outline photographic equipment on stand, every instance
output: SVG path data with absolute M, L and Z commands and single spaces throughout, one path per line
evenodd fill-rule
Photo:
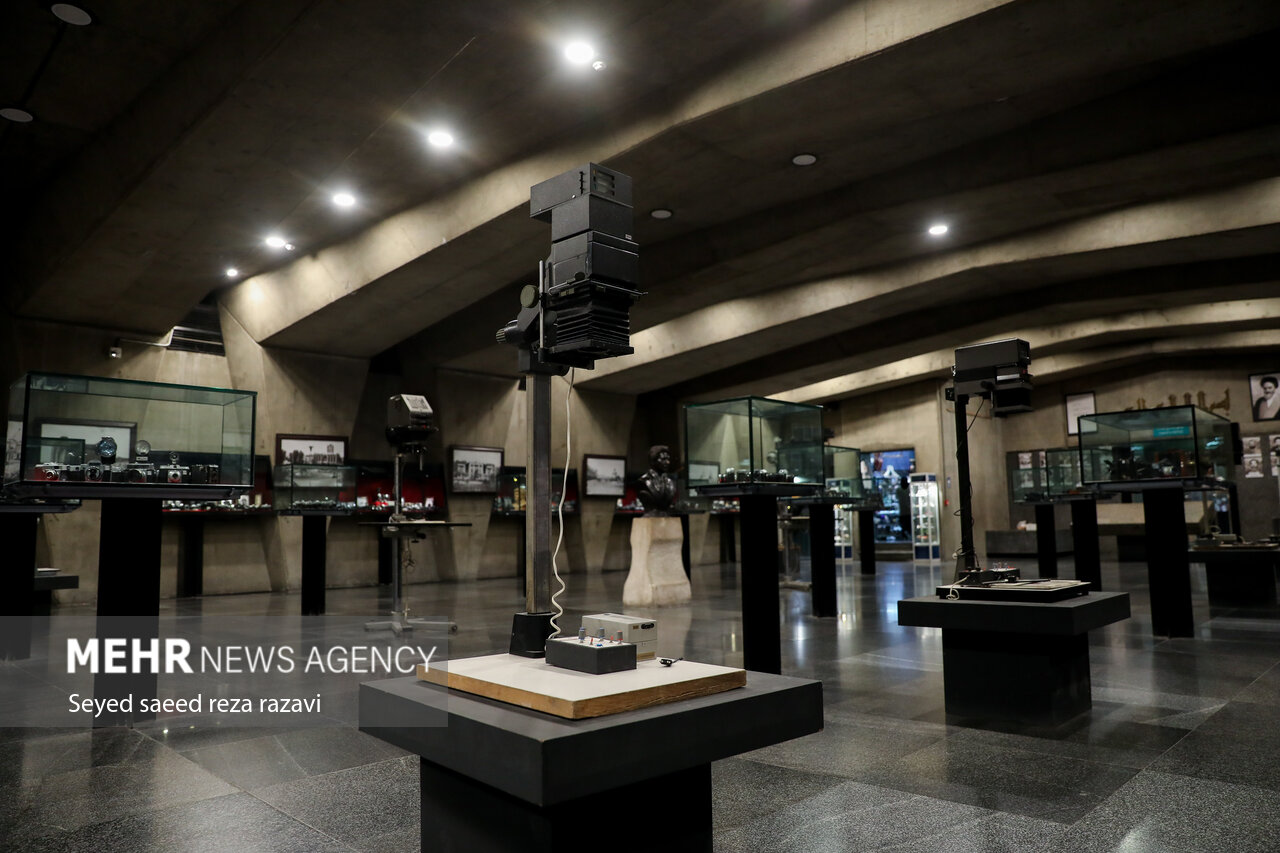
M 428 439 L 438 431 L 434 424 L 432 409 L 424 396 L 404 394 L 389 397 L 385 434 L 394 451 L 393 468 L 393 498 L 392 511 L 388 521 L 392 523 L 408 521 L 403 513 L 402 474 L 406 453 L 414 453 L 418 458 L 418 468 L 422 469 L 422 457 Z M 403 599 L 403 563 L 406 550 L 410 544 L 404 540 L 411 537 L 414 542 L 421 538 L 421 533 L 405 535 L 404 529 L 391 526 L 384 530 L 383 535 L 392 537 L 392 610 L 390 619 L 365 623 L 365 630 L 391 629 L 395 634 L 411 631 L 416 627 L 455 633 L 458 627 L 453 623 L 410 618 L 409 609 Z
M 957 481 L 962 544 L 957 552 L 956 583 L 979 583 L 982 576 L 974 550 L 971 481 L 967 440 L 968 429 L 967 404 L 971 396 L 991 400 L 993 414 L 1031 411 L 1030 397 L 1032 378 L 1028 371 L 1031 359 L 1029 342 L 1012 338 L 957 348 L 953 368 L 954 384 L 945 393 L 946 399 L 953 402 L 957 444 Z
M 497 341 L 518 347 L 518 371 L 527 375 L 529 426 L 527 475 L 528 509 L 526 517 L 526 611 L 514 615 L 509 652 L 526 657 L 542 657 L 553 629 L 551 511 L 550 414 L 550 376 L 566 374 L 570 368 L 592 369 L 597 359 L 631 354 L 629 308 L 642 295 L 638 287 L 638 246 L 633 240 L 632 180 L 628 176 L 591 162 L 533 186 L 530 191 L 530 217 L 551 223 L 551 255 L 539 264 L 536 284 L 525 285 L 520 294 L 520 313 L 495 334 Z

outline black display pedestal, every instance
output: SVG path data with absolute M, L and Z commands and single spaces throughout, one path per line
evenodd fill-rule
M 834 537 L 835 533 L 833 504 L 822 503 L 809 505 L 812 613 L 816 617 L 834 617 L 838 615 L 836 587 L 835 554 Z
M 725 512 L 714 514 L 718 521 L 719 535 L 719 559 L 721 563 L 732 563 L 737 561 L 735 526 L 736 514 Z
M 1280 565 L 1280 549 L 1251 549 L 1240 547 L 1224 547 L 1212 549 L 1191 549 L 1190 562 L 1201 562 L 1205 565 L 1208 597 L 1212 604 L 1237 605 L 1273 605 L 1277 603 L 1276 572 Z
M 0 511 L 0 542 L 6 553 L 0 568 L 0 660 L 22 660 L 30 657 L 31 619 L 35 602 L 34 579 L 36 564 L 36 543 L 39 515 L 31 513 L 11 513 Z
M 711 762 L 819 731 L 822 727 L 822 690 L 817 681 L 749 672 L 746 686 L 715 694 L 595 718 L 565 719 L 405 678 L 360 684 L 359 729 L 418 755 L 421 760 L 421 850 L 475 853 L 574 852 L 609 848 L 711 851 Z M 626 840 L 625 832 L 644 832 L 644 844 Z
M 1182 487 L 1152 487 L 1143 491 L 1144 535 L 1151 605 L 1153 634 L 1157 636 L 1192 637 L 1194 631 L 1187 535 Z
M 393 581 L 392 573 L 393 569 L 393 540 L 389 538 L 378 535 L 378 585 L 390 585 Z
M 204 513 L 191 513 L 182 515 L 179 519 L 177 597 L 191 597 L 203 595 Z
M 1096 498 L 1084 498 L 1070 501 L 1075 575 L 1077 580 L 1090 582 L 1092 591 L 1102 591 L 1101 568 Z
M 145 647 L 158 637 L 160 585 L 162 512 L 160 498 L 106 498 L 101 501 L 101 520 L 98 575 L 97 638 L 125 638 L 131 647 L 135 638 Z M 94 698 L 100 700 L 123 699 L 132 696 L 134 712 L 113 714 L 107 711 L 95 719 L 94 727 L 114 726 L 154 718 L 155 714 L 138 711 L 140 698 L 157 696 L 157 674 L 151 673 L 98 674 L 94 678 Z
M 646 806 L 661 812 L 653 817 L 660 829 L 660 850 L 687 853 L 712 853 L 711 768 L 708 764 L 609 789 L 553 806 L 537 806 L 420 759 L 421 815 L 421 849 L 473 853 L 558 853 L 602 849 L 604 839 L 618 838 L 618 830 Z
M 741 589 L 744 669 L 777 674 L 781 671 L 777 526 L 777 496 L 746 493 L 740 497 L 741 557 Z
M 1034 724 L 1058 725 L 1092 707 L 1087 631 L 1129 617 L 1129 601 L 1127 593 L 1097 593 L 1049 603 L 943 599 L 933 596 L 898 601 L 899 625 L 942 628 L 945 696 L 947 716 L 1012 720 Z
M 858 509 L 860 573 L 864 575 L 874 575 L 876 571 L 876 553 L 874 529 L 875 509 Z
M 1035 503 L 1034 508 L 1034 516 L 1037 527 L 1036 534 L 1038 575 L 1042 578 L 1058 578 L 1058 571 L 1055 507 L 1052 503 Z
M 325 590 L 327 566 L 327 533 L 328 515 L 303 513 L 301 573 L 301 615 L 322 615 L 325 611 Z

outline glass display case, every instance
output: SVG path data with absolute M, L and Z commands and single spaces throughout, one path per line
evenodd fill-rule
M 1083 483 L 1108 488 L 1125 488 L 1126 484 L 1137 486 L 1193 480 L 1230 480 L 1233 472 L 1231 426 L 1227 419 L 1193 406 L 1175 407 L 1085 415 L 1080 418 L 1080 465 Z
M 417 462 L 403 464 L 401 475 L 401 491 L 404 513 L 413 516 L 443 516 L 447 511 L 443 463 L 425 462 L 420 469 Z M 355 497 L 357 512 L 388 513 L 393 512 L 394 496 L 394 462 L 389 459 L 385 461 L 376 460 L 352 462 L 356 469 Z
M 1011 499 L 1015 503 L 1034 503 L 1048 500 L 1047 469 L 1047 453 L 1043 450 L 1010 451 L 1007 455 L 1007 469 Z
M 10 494 L 91 498 L 146 496 L 180 499 L 232 498 L 253 487 L 253 459 L 256 392 L 51 373 L 30 373 L 10 385 L 4 482 Z
M 824 480 L 821 407 L 756 397 L 744 397 L 708 403 L 685 405 L 685 441 L 690 487 L 739 483 L 822 484 Z
M 522 466 L 505 466 L 500 469 L 498 491 L 494 498 L 492 512 L 499 515 L 524 513 L 527 509 L 527 481 L 526 468 Z M 577 470 L 570 468 L 568 474 L 567 492 L 568 496 L 564 508 L 564 514 L 575 514 L 578 510 L 579 493 Z M 557 512 L 564 481 L 565 469 L 552 469 L 552 511 Z
M 837 492 L 848 495 L 852 499 L 856 501 L 863 499 L 864 493 L 862 455 L 860 449 L 827 445 L 823 447 L 824 469 L 824 485 L 828 493 Z
M 274 509 L 281 511 L 326 510 L 354 510 L 356 506 L 356 467 L 352 465 L 328 465 L 285 462 L 275 467 L 273 477 Z
M 936 475 L 928 473 L 910 474 L 908 484 L 911 509 L 911 522 L 914 559 L 918 561 L 933 561 L 940 560 L 940 509 L 939 490 Z
M 1057 497 L 1084 494 L 1089 491 L 1084 485 L 1081 478 L 1080 461 L 1078 448 L 1056 448 L 1045 451 L 1046 456 L 1045 473 L 1047 490 L 1050 496 Z

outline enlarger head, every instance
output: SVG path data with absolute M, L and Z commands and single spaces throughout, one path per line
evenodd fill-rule
M 1030 345 L 1023 339 L 1011 338 L 956 348 L 954 369 L 954 396 L 985 397 L 992 401 L 992 414 L 1005 414 L 1032 411 L 1030 396 L 1033 385 L 1028 369 L 1031 362 Z
M 498 341 L 519 347 L 519 369 L 526 373 L 565 373 L 569 367 L 592 368 L 596 359 L 632 354 L 629 339 L 629 309 L 638 297 L 638 246 L 633 240 L 632 179 L 611 169 L 589 163 L 531 187 L 530 217 L 552 224 L 551 254 L 543 265 L 541 281 L 522 290 L 520 314 L 496 333 Z
M 403 394 L 390 397 L 387 404 L 386 436 L 388 441 L 393 447 L 409 449 L 421 447 L 437 430 L 434 424 L 433 412 L 425 397 L 421 395 Z

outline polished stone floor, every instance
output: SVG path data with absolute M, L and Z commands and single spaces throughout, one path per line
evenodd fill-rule
M 1133 618 L 1092 634 L 1093 710 L 1053 732 L 947 719 L 943 705 L 940 632 L 896 625 L 896 601 L 932 592 L 942 568 L 882 561 L 875 576 L 859 575 L 855 563 L 841 566 L 839 619 L 814 619 L 807 592 L 783 590 L 783 672 L 823 680 L 826 726 L 822 733 L 750 753 L 714 765 L 716 850 L 726 853 L 776 851 L 1125 851 L 1276 851 L 1280 839 L 1280 610 L 1209 608 L 1202 569 L 1193 572 L 1197 633 L 1191 640 L 1152 638 L 1143 565 L 1104 565 L 1104 586 L 1132 592 Z M 177 716 L 124 728 L 98 730 L 9 726 L 0 730 L 0 849 L 19 851 L 402 851 L 418 849 L 417 758 L 356 731 L 353 677 L 324 689 L 325 726 L 236 726 Z M 330 590 L 326 617 L 302 621 L 297 595 L 243 595 L 163 602 L 162 628 L 177 635 L 196 627 L 245 642 L 327 642 L 363 636 L 361 624 L 386 605 L 384 589 Z M 694 604 L 660 612 L 660 652 L 715 663 L 742 663 L 736 566 L 706 566 L 694 570 Z M 410 603 L 460 623 L 450 654 L 457 657 L 503 650 L 522 597 L 514 580 L 411 586 Z M 0 719 L 15 719 L 41 697 L 64 695 L 75 684 L 49 673 L 46 640 L 93 624 L 87 607 L 57 609 L 47 637 L 37 636 L 33 661 L 6 664 L 9 688 L 0 698 Z M 622 573 L 570 577 L 565 624 L 574 627 L 582 613 L 620 609 Z

